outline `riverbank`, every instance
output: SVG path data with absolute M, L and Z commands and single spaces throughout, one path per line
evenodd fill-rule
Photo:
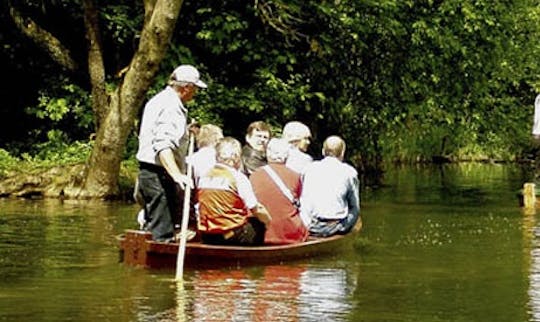
M 81 163 L 64 164 L 59 166 L 41 165 L 37 166 L 33 163 L 22 161 L 3 170 L 0 177 L 0 198 L 24 198 L 28 199 L 45 198 L 51 198 L 70 199 L 74 189 L 81 185 L 85 177 L 85 165 Z M 514 161 L 510 161 L 486 159 L 473 161 L 467 160 L 456 161 L 449 159 L 434 158 L 431 162 L 399 163 L 389 163 L 373 173 L 359 169 L 363 186 L 379 186 L 384 180 L 387 170 L 397 167 L 418 167 L 452 165 L 459 165 L 466 168 L 470 165 L 481 164 L 517 164 L 522 170 L 523 182 L 527 182 L 534 178 L 533 172 L 532 161 L 527 159 Z M 122 162 L 119 175 L 118 194 L 114 199 L 132 202 L 133 189 L 138 171 L 137 163 L 133 160 L 127 160 Z
M 0 198 L 25 198 L 29 199 L 42 198 L 70 198 L 82 183 L 85 177 L 85 164 L 81 163 L 67 164 L 59 166 L 34 166 L 30 163 L 22 163 L 4 170 L 0 179 Z M 135 162 L 131 161 L 126 161 L 121 164 L 118 187 L 119 189 L 117 196 L 113 199 L 128 201 L 132 201 L 133 189 L 138 170 Z

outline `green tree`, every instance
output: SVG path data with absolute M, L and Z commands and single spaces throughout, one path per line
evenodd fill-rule
M 41 48 L 60 66 L 66 71 L 74 72 L 81 68 L 85 68 L 88 81 L 90 85 L 91 104 L 94 117 L 96 136 L 84 179 L 80 185 L 65 190 L 66 196 L 84 198 L 106 198 L 117 194 L 119 168 L 127 138 L 133 126 L 135 117 L 142 105 L 147 91 L 151 84 L 168 47 L 183 1 L 173 0 L 144 0 L 144 20 L 137 33 L 138 43 L 133 55 L 112 86 L 108 87 L 107 82 L 114 78 L 113 69 L 106 70 L 105 44 L 102 32 L 103 25 L 100 14 L 105 15 L 116 10 L 120 12 L 131 4 L 120 1 L 111 4 L 107 2 L 91 0 L 73 1 L 66 0 L 55 2 L 38 1 L 21 4 L 13 2 L 9 4 L 10 15 L 22 33 L 31 39 Z M 48 30 L 43 26 L 48 25 L 58 28 L 60 23 L 53 24 L 47 23 L 48 13 L 43 9 L 53 5 L 80 24 L 76 28 L 84 32 L 79 36 L 86 38 L 86 50 L 83 56 L 87 61 L 79 61 L 73 56 L 74 49 L 69 47 L 69 42 L 56 36 L 53 30 Z M 121 15 L 117 12 L 113 19 L 122 19 Z
M 358 0 L 340 1 L 256 0 L 247 2 L 226 0 L 200 1 L 187 0 L 182 4 L 172 1 L 145 1 L 134 6 L 129 0 L 93 1 L 57 0 L 35 0 L 18 3 L 11 1 L 12 15 L 20 24 L 20 30 L 32 37 L 63 68 L 62 75 L 68 80 L 55 88 L 48 84 L 34 110 L 36 115 L 59 118 L 74 112 L 70 107 L 79 105 L 83 112 L 72 116 L 88 125 L 88 118 L 83 118 L 86 104 L 80 104 L 73 98 L 86 99 L 80 89 L 89 88 L 96 139 L 87 177 L 80 196 L 114 194 L 115 179 L 126 138 L 158 67 L 169 71 L 180 61 L 196 62 L 210 78 L 210 88 L 198 95 L 196 106 L 189 107 L 191 116 L 223 125 L 226 133 L 242 138 L 248 122 L 262 118 L 279 129 L 287 120 L 298 119 L 308 124 L 316 136 L 312 153 L 318 155 L 318 144 L 328 135 L 340 133 L 346 140 L 355 165 L 379 165 L 382 160 L 407 161 L 426 161 L 437 155 L 453 158 L 511 158 L 527 147 L 533 99 L 540 89 L 539 45 L 540 29 L 540 8 L 534 0 L 497 1 L 478 0 L 412 1 L 385 0 L 375 1 Z M 182 7 L 182 27 L 171 31 L 176 19 L 161 16 L 156 9 L 178 10 Z M 61 19 L 46 19 L 52 16 L 67 19 L 74 28 L 65 33 Z M 55 37 L 35 31 L 34 22 Z M 164 85 L 166 75 L 159 75 L 155 84 Z M 81 69 L 86 77 L 70 76 Z M 82 35 L 91 40 L 85 47 Z M 162 31 L 158 23 L 169 23 Z

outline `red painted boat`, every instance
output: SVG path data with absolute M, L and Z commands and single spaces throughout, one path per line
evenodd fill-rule
M 255 246 L 232 246 L 204 244 L 198 241 L 188 242 L 186 246 L 184 265 L 188 267 L 211 267 L 238 266 L 258 264 L 278 264 L 282 262 L 296 260 L 310 257 L 334 254 L 344 250 L 351 246 L 353 238 L 361 229 L 362 223 L 359 219 L 358 222 L 350 233 L 343 235 L 336 235 L 325 238 L 310 237 L 307 241 L 295 244 Z M 120 245 L 120 259 L 126 264 L 132 266 L 139 266 L 149 268 L 175 268 L 179 246 L 179 243 L 168 243 L 153 241 L 150 233 L 138 230 L 126 230 L 124 234 L 117 237 Z

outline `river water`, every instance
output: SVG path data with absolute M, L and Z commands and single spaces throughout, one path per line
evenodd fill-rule
M 127 228 L 134 228 L 137 207 L 133 204 L 44 200 L 22 200 L 0 199 L 0 321 L 540 321 L 540 221 L 537 214 L 524 212 L 519 206 L 516 195 L 526 176 L 518 166 L 491 164 L 453 165 L 389 169 L 380 188 L 362 190 L 362 214 L 364 229 L 354 243 L 353 252 L 281 265 L 205 270 L 185 269 L 183 285 L 176 284 L 173 270 L 150 270 L 128 267 L 119 262 L 115 236 Z

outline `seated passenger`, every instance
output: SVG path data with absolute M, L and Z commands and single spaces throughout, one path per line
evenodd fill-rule
M 255 194 L 260 203 L 266 207 L 272 217 L 271 223 L 266 226 L 265 243 L 270 244 L 287 244 L 305 241 L 308 236 L 308 232 L 299 215 L 298 202 L 302 187 L 300 175 L 285 166 L 285 162 L 288 156 L 290 146 L 287 141 L 283 139 L 272 138 L 268 144 L 266 153 L 269 164 L 258 169 L 249 177 L 252 184 Z
M 302 174 L 305 166 L 311 163 L 313 159 L 310 155 L 306 153 L 311 141 L 311 133 L 308 127 L 302 123 L 297 121 L 291 121 L 284 126 L 282 134 L 282 137 L 290 143 L 291 147 L 287 161 L 286 166 L 298 173 Z
M 241 145 L 237 140 L 231 137 L 225 137 L 216 144 L 216 158 L 217 164 L 209 171 L 199 178 L 197 189 L 197 198 L 199 205 L 199 211 L 200 219 L 198 225 L 203 243 L 216 244 L 239 245 L 260 245 L 264 243 L 265 225 L 269 224 L 271 218 L 266 208 L 258 203 L 248 178 L 239 170 L 241 166 Z
M 267 164 L 266 153 L 266 146 L 270 137 L 270 129 L 269 125 L 261 121 L 256 121 L 249 125 L 246 132 L 246 143 L 242 149 L 242 157 L 243 171 L 248 177 L 258 168 Z
M 196 137 L 197 146 L 198 150 L 190 156 L 186 157 L 187 162 L 193 166 L 193 176 L 197 183 L 198 178 L 213 168 L 216 163 L 216 157 L 215 146 L 219 140 L 223 138 L 223 133 L 221 128 L 212 124 L 206 124 L 201 126 Z
M 336 234 L 344 234 L 350 231 L 358 220 L 360 208 L 359 201 L 359 183 L 356 170 L 351 166 L 343 162 L 346 144 L 339 136 L 330 136 L 324 141 L 322 152 L 324 159 L 320 161 L 316 161 L 306 167 L 303 179 L 303 188 L 301 196 L 301 206 L 302 218 L 309 221 L 310 235 L 324 237 Z

